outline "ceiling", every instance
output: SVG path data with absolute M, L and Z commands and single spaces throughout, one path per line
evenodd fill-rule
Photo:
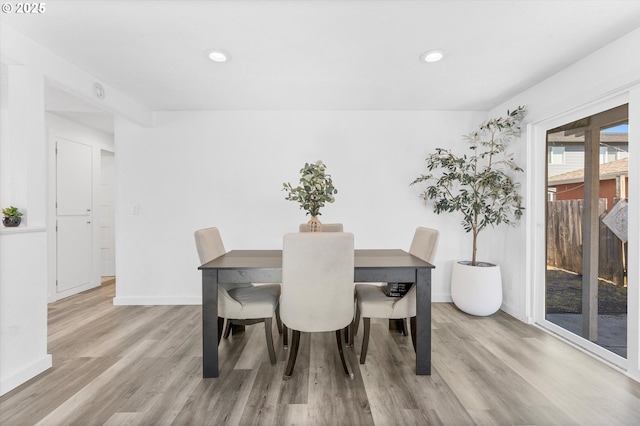
M 53 1 L 46 2 L 45 14 L 2 14 L 2 25 L 9 25 L 92 75 L 102 83 L 121 91 L 152 110 L 488 110 L 640 26 L 640 1 L 442 1 L 326 0 L 304 1 Z M 84 112 L 89 116 L 101 113 L 87 105 L 74 106 L 71 98 L 51 87 L 47 96 L 47 108 L 62 113 Z M 446 51 L 444 60 L 430 65 L 419 60 L 421 54 L 434 47 Z M 222 64 L 209 61 L 205 53 L 215 47 L 231 53 L 232 61 Z

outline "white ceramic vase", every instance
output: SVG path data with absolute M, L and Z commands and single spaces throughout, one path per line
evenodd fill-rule
M 477 262 L 479 266 L 471 266 L 471 262 L 465 261 L 453 263 L 451 279 L 451 296 L 455 305 L 462 311 L 472 315 L 481 316 L 486 316 L 491 315 L 498 311 L 502 303 L 502 287 L 500 266 L 484 262 Z

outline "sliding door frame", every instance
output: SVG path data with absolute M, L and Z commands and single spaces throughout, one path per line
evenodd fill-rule
M 629 92 L 625 91 L 572 109 L 562 113 L 542 119 L 527 126 L 527 197 L 528 213 L 525 218 L 528 231 L 527 242 L 526 288 L 524 293 L 527 321 L 557 336 L 590 355 L 603 360 L 621 370 L 629 372 L 638 381 L 638 353 L 640 349 L 638 343 L 638 327 L 629 323 L 627 336 L 628 354 L 626 359 L 607 350 L 550 322 L 545 318 L 546 250 L 546 202 L 547 180 L 547 131 L 582 118 L 594 115 L 629 102 Z M 637 291 L 630 291 L 628 297 L 629 321 L 634 322 L 637 318 L 640 302 Z M 637 249 L 632 252 L 634 245 L 629 244 L 629 256 L 638 256 Z M 633 125 L 631 115 L 633 110 L 630 105 L 629 122 L 631 130 Z M 630 139 L 630 153 L 640 148 L 636 146 L 632 148 Z M 637 185 L 637 181 L 632 182 L 630 177 L 630 186 Z M 630 280 L 638 278 L 630 275 Z

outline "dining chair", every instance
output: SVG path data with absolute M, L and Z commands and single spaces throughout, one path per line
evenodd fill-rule
M 406 331 L 407 321 L 409 317 L 412 342 L 415 350 L 416 346 L 416 288 L 415 283 L 403 297 L 389 297 L 384 292 L 384 287 L 380 285 L 360 283 L 355 286 L 356 302 L 356 314 L 353 329 L 353 335 L 357 333 L 360 317 L 363 317 L 364 333 L 360 358 L 360 365 L 365 363 L 370 333 L 370 318 L 402 319 Z M 417 227 L 409 250 L 410 254 L 432 264 L 435 255 L 439 234 L 438 230 L 422 227 Z
M 279 315 L 280 284 L 263 284 L 255 285 L 251 283 L 235 284 L 218 283 L 218 345 L 222 337 L 228 338 L 232 324 L 239 325 L 249 325 L 264 322 L 268 350 L 271 364 L 277 363 L 273 344 L 272 330 L 272 318 L 275 312 L 279 331 L 282 334 L 282 327 Z M 215 227 L 197 230 L 194 234 L 196 245 L 201 265 L 219 257 L 226 253 L 219 230 Z
M 322 225 L 321 232 L 343 232 L 343 223 L 327 223 Z M 307 223 L 299 224 L 299 232 L 310 232 Z M 288 334 L 285 332 L 283 341 L 284 349 L 288 349 Z
M 325 332 L 330 331 L 335 332 L 338 349 L 343 368 L 348 377 L 354 378 L 345 356 L 343 346 L 344 330 L 353 322 L 354 312 L 353 305 L 354 283 L 354 236 L 350 233 L 335 232 L 305 233 L 286 233 L 283 238 L 282 281 L 282 288 L 280 304 L 280 312 L 284 327 L 292 330 L 290 353 L 283 379 L 288 380 L 292 375 L 297 356 L 301 333 Z
M 343 224 L 341 223 L 322 223 L 321 227 L 322 225 L 321 232 L 343 232 Z M 306 223 L 299 225 L 299 232 L 309 232 L 308 228 Z

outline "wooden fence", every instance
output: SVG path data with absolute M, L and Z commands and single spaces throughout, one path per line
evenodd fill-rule
M 582 274 L 582 224 L 583 200 L 562 200 L 547 202 L 547 265 Z M 606 199 L 599 199 L 599 214 L 600 218 L 599 225 L 599 278 L 611 281 L 618 285 L 624 285 L 624 271 L 623 254 L 627 255 L 622 242 L 602 221 L 606 213 Z

